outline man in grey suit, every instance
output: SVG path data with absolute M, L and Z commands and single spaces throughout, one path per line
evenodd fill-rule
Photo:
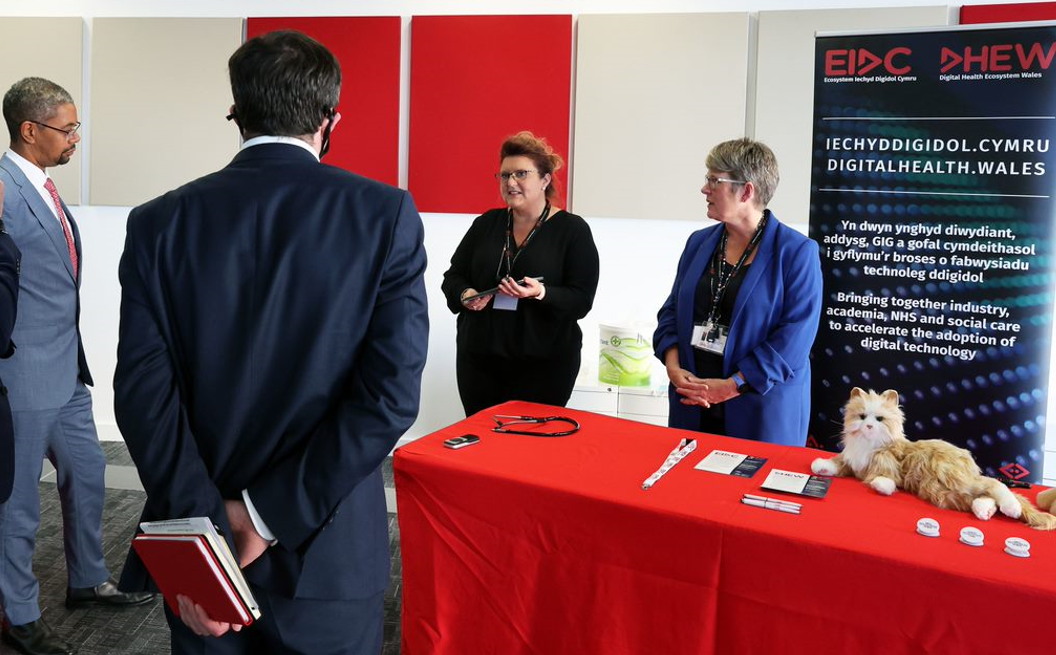
M 29 655 L 73 653 L 73 649 L 42 621 L 38 598 L 40 588 L 31 568 L 39 517 L 38 485 L 44 456 L 55 465 L 64 522 L 64 540 L 68 576 L 67 607 L 94 603 L 123 606 L 147 603 L 153 595 L 142 593 L 122 594 L 113 582 L 103 559 L 101 526 L 104 491 L 105 459 L 97 439 L 88 385 L 92 384 L 79 333 L 79 295 L 81 259 L 79 232 L 46 169 L 69 162 L 79 143 L 77 112 L 71 96 L 61 87 L 43 78 L 27 78 L 15 83 L 3 98 L 3 115 L 11 137 L 10 149 L 0 159 L 0 179 L 6 187 L 2 214 L 8 231 L 22 253 L 18 314 L 12 337 L 19 347 L 12 359 L 0 361 L 0 375 L 8 387 L 14 427 L 15 475 L 11 497 L 0 508 L 0 598 L 4 611 L 2 641 Z

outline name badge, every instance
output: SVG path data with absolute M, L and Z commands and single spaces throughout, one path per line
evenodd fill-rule
M 516 311 L 519 299 L 514 296 L 510 296 L 500 292 L 496 292 L 492 305 L 495 310 Z
M 719 323 L 708 323 L 695 325 L 692 334 L 691 345 L 695 348 L 719 355 L 724 355 L 729 328 L 720 324 Z

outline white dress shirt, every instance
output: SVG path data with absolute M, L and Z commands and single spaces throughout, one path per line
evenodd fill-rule
M 46 171 L 42 170 L 14 151 L 9 149 L 6 154 L 22 171 L 38 193 L 57 221 L 62 222 L 58 215 L 55 203 L 50 193 L 44 186 L 48 178 Z
M 279 143 L 293 145 L 300 147 L 311 153 L 319 161 L 319 156 L 313 146 L 299 138 L 287 136 L 264 136 L 257 136 L 245 141 L 239 150 L 244 150 L 251 147 L 264 144 Z

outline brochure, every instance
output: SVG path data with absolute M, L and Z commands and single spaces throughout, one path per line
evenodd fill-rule
M 712 451 L 694 467 L 700 470 L 746 478 L 751 478 L 766 463 L 766 459 L 716 449 Z
M 762 483 L 762 488 L 781 492 L 817 498 L 825 497 L 831 483 L 831 478 L 787 471 L 778 469 L 773 469 Z

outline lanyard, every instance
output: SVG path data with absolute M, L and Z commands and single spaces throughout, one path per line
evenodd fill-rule
M 512 270 L 515 263 L 521 254 L 526 248 L 534 235 L 543 223 L 547 222 L 551 209 L 551 204 L 547 202 L 542 212 L 531 230 L 515 254 L 511 257 L 512 226 L 512 209 L 508 209 L 507 214 L 507 227 L 504 246 L 496 271 L 496 280 L 500 280 L 504 277 L 512 275 Z M 506 275 L 500 275 L 504 261 L 506 264 Z
M 669 455 L 659 469 L 643 482 L 642 489 L 647 490 L 650 488 L 672 468 L 676 465 L 684 458 L 695 450 L 697 446 L 697 440 L 692 440 L 682 439 L 679 444 Z
M 748 259 L 760 241 L 769 216 L 769 211 L 765 209 L 763 215 L 743 253 L 735 265 L 726 273 L 726 251 L 728 239 L 728 231 L 724 228 L 719 247 L 716 252 L 716 260 L 713 265 L 715 273 L 712 279 L 712 305 L 706 322 L 707 326 L 713 325 L 718 315 L 720 304 L 729 285 L 741 270 Z

